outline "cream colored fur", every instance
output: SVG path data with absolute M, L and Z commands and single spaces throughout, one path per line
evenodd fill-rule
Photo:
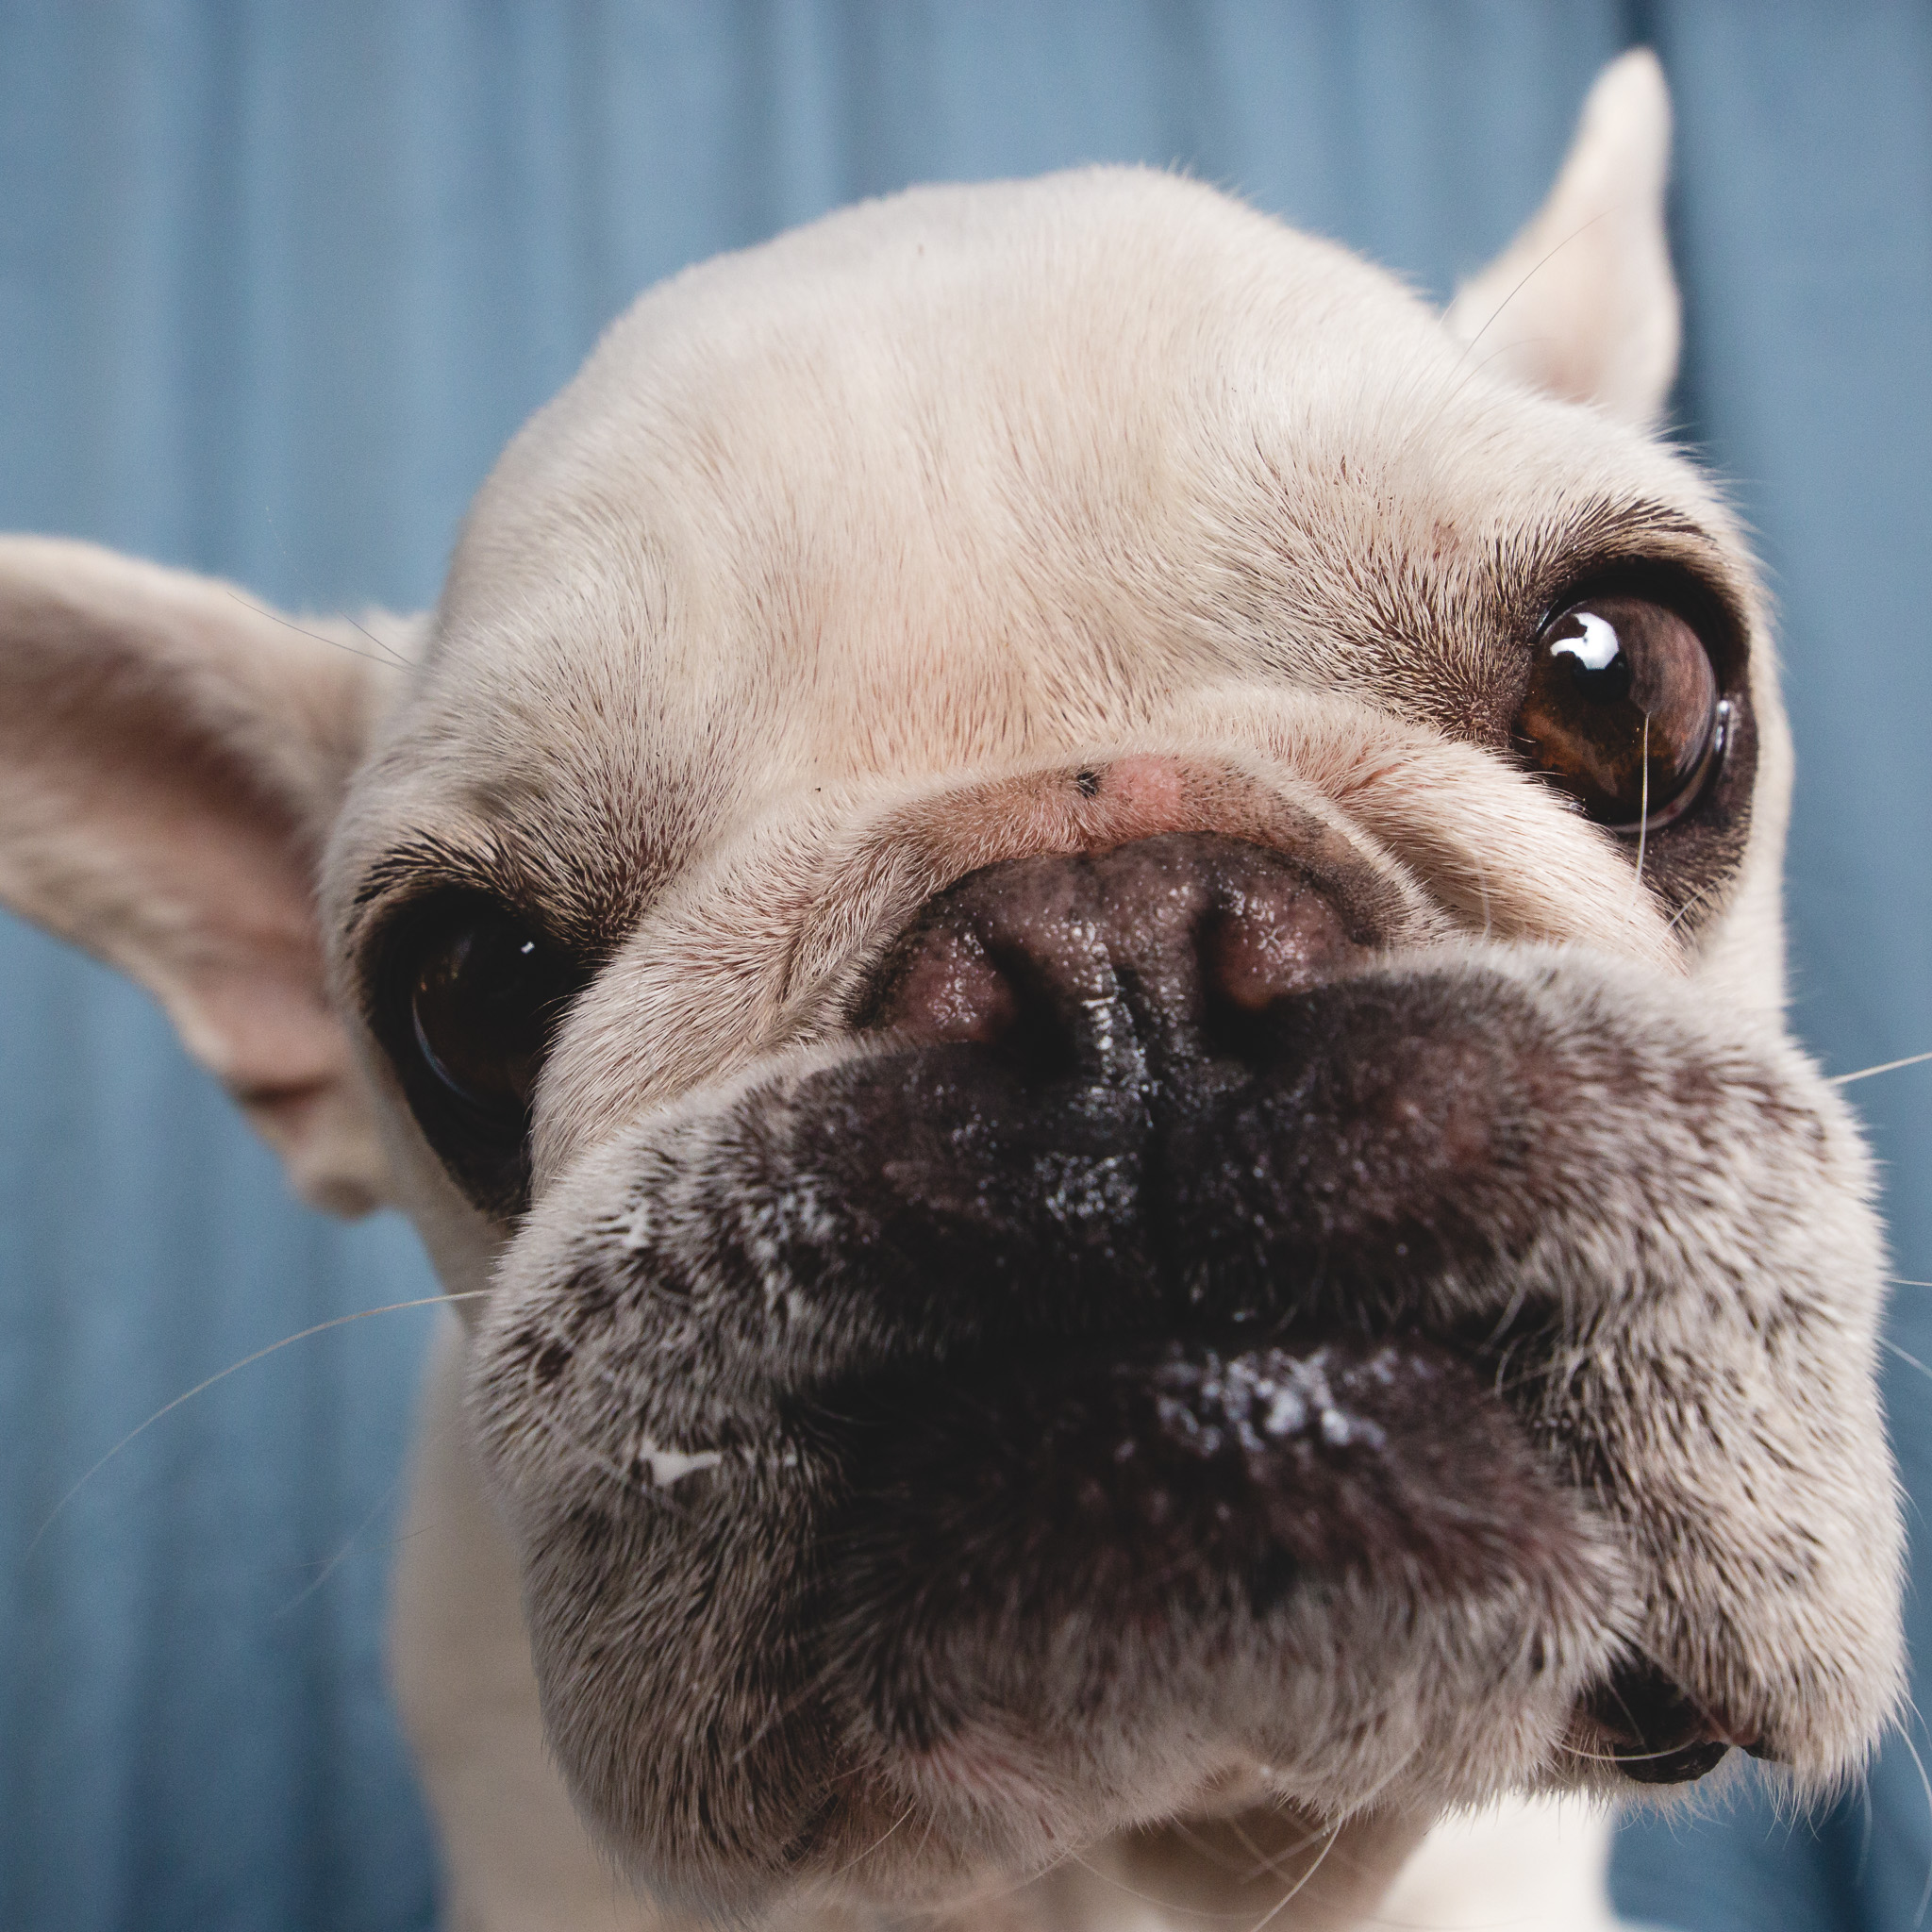
M 1604 1603 L 1561 1626 L 1566 1695 L 1622 1643 L 1655 1645 L 1770 1727 L 1813 1787 L 1854 1771 L 1898 1694 L 1898 1524 L 1871 1368 L 1882 1260 L 1856 1126 L 1783 1035 L 1778 874 L 1790 763 L 1762 601 L 1734 519 L 1700 474 L 1650 436 L 1674 372 L 1678 320 L 1660 225 L 1668 114 L 1656 62 L 1637 54 L 1605 75 L 1548 207 L 1441 319 L 1377 270 L 1191 182 L 1131 169 L 909 192 L 691 271 L 644 297 L 515 441 L 478 497 L 434 616 L 372 627 L 415 661 L 391 670 L 350 630 L 287 625 L 230 590 L 49 540 L 0 541 L 0 891 L 10 904 L 138 976 L 287 1156 L 296 1185 L 326 1207 L 404 1206 L 458 1301 L 437 1348 L 395 1587 L 394 1681 L 447 1850 L 452 1924 L 475 1932 L 682 1925 L 707 1885 L 774 1932 L 888 1924 L 1035 1928 L 1604 1925 L 1602 1814 L 1554 1798 L 1561 1700 L 1485 1696 L 1423 1671 L 1409 1718 L 1300 1770 L 1161 1734 L 1135 1809 L 1091 1809 L 1076 1859 L 933 1812 L 923 1839 L 853 1807 L 851 1855 L 797 1886 L 660 1859 L 625 1796 L 557 1768 L 521 1606 L 535 1523 L 572 1454 L 492 1404 L 506 1324 L 551 1307 L 563 1261 L 608 1235 L 633 1178 L 727 1131 L 730 1108 L 854 1052 L 839 1018 L 861 974 L 932 894 L 994 860 L 1204 828 L 1293 849 L 1326 841 L 1384 882 L 1415 958 L 1497 974 L 1560 1032 L 1574 1025 L 1667 1076 L 1682 1061 L 1745 1069 L 1801 1125 L 1787 1145 L 1741 1104 L 1688 1125 L 1660 1181 L 1612 1107 L 1576 1147 L 1607 1180 L 1600 1223 L 1555 1212 L 1536 1268 L 1617 1329 L 1625 1381 L 1579 1354 L 1574 1401 L 1620 1473 L 1602 1491 Z M 1479 692 L 1521 638 L 1474 614 L 1635 505 L 1647 508 L 1642 545 L 1724 587 L 1749 625 L 1758 773 L 1744 858 L 1676 921 L 1633 874 L 1629 852 L 1486 745 Z M 425 1144 L 359 1018 L 360 882 L 401 838 L 532 862 L 625 907 L 624 933 L 561 1028 L 540 1089 L 530 1221 L 499 1225 L 469 1206 Z M 598 1690 L 556 1665 L 544 1683 L 552 1741 L 599 1724 Z M 1690 1356 L 1719 1370 L 1707 1409 L 1680 1406 L 1669 1366 Z M 1378 1698 L 1375 1656 L 1346 1657 L 1335 1683 Z M 1468 1307 L 1501 1312 L 1512 1284 L 1467 1282 Z

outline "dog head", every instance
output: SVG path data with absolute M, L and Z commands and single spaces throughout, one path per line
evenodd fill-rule
M 607 1843 L 656 1887 L 747 1910 L 796 1888 L 930 1901 L 1111 1835 L 1261 1798 L 1317 1823 L 1422 1815 L 1513 1789 L 1683 1781 L 1743 1745 L 1816 1789 L 1856 1767 L 1898 1694 L 1898 1519 L 1873 1379 L 1882 1250 L 1856 1126 L 1782 1028 L 1777 874 L 1790 766 L 1762 599 L 1733 518 L 1694 468 L 1646 432 L 1671 379 L 1677 325 L 1658 221 L 1664 107 L 1642 56 L 1611 71 L 1544 215 L 1443 320 L 1377 270 L 1186 180 L 1122 169 L 896 196 L 686 274 L 643 299 L 513 443 L 477 500 L 434 616 L 313 642 L 211 587 L 67 545 L 14 541 L 0 555 L 8 897 L 146 979 L 325 1202 L 403 1201 L 453 1285 L 491 1290 L 474 1322 L 471 1416 L 519 1556 L 550 1739 Z

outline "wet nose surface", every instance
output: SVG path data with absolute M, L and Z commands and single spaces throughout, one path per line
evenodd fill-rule
M 1012 860 L 974 874 L 932 902 L 883 963 L 858 1017 L 861 1025 L 893 1032 L 918 1044 L 976 1042 L 1045 1077 L 1075 1074 L 1101 1081 L 1142 1079 L 1176 1058 L 1244 1058 L 1247 1024 L 1279 1000 L 1361 969 L 1386 938 L 1357 882 L 1269 849 L 1213 834 L 1176 832 L 1101 852 Z

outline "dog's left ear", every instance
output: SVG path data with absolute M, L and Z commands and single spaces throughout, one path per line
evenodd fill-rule
M 1664 204 L 1671 134 L 1670 98 L 1659 62 L 1648 49 L 1634 49 L 1603 71 L 1589 95 L 1569 155 L 1544 205 L 1504 253 L 1458 291 L 1443 320 L 1481 356 L 1528 383 L 1569 400 L 1590 403 L 1641 427 L 1657 424 L 1675 375 L 1680 340 L 1680 304 L 1669 257 Z
M 351 625 L 282 619 L 230 586 L 60 540 L 0 537 L 0 902 L 125 972 L 158 996 L 189 1050 L 220 1078 L 284 1159 L 296 1189 L 315 1205 L 351 1214 L 377 1204 L 387 1188 L 371 1107 L 344 1031 L 327 998 L 313 896 L 319 857 L 374 721 L 396 686 L 411 625 L 375 618 L 382 641 Z

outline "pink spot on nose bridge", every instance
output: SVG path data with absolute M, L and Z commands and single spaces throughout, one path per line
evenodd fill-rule
M 1189 820 L 1191 790 L 1184 766 L 1174 758 L 1149 754 L 1129 756 L 1115 760 L 1101 769 L 1098 797 L 1102 804 L 1131 821 L 1135 836 L 1183 826 Z

